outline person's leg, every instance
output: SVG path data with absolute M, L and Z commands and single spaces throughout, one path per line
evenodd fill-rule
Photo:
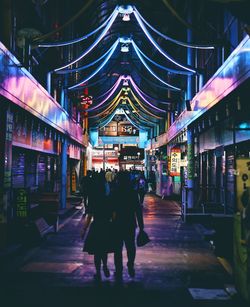
M 134 265 L 136 255 L 135 236 L 135 229 L 132 229 L 127 232 L 125 239 L 124 239 L 127 252 L 127 256 L 128 260 L 127 264 L 129 275 L 133 278 L 135 274 Z
M 103 270 L 105 277 L 110 277 L 110 272 L 107 265 L 107 260 L 108 256 L 107 253 L 103 253 L 101 257 L 103 265 Z
M 123 259 L 122 255 L 123 245 L 123 241 L 121 238 L 117 243 L 117 245 L 115 249 L 114 256 L 114 261 L 116 273 L 116 276 L 119 277 L 122 275 L 123 267 Z
M 100 270 L 101 268 L 101 255 L 97 254 L 95 254 L 94 257 L 94 261 L 96 272 L 95 277 L 99 279 L 101 276 Z

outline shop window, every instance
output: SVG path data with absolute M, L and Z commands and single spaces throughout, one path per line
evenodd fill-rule
M 25 171 L 25 154 L 21 152 L 14 150 L 13 149 L 12 162 L 12 184 L 13 188 L 18 188 L 25 187 L 25 175 L 24 177 Z

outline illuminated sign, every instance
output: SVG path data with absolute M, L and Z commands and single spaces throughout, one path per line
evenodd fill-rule
M 26 220 L 29 216 L 29 211 L 30 207 L 29 200 L 29 189 L 25 188 L 17 188 L 15 189 L 14 190 L 14 200 L 16 211 L 16 218 L 20 220 Z
M 171 150 L 170 167 L 170 175 L 173 176 L 180 176 L 180 168 L 181 154 L 181 150 L 178 148 L 174 148 Z

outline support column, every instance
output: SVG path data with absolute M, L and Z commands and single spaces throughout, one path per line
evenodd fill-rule
M 4 105 L 1 105 L 3 112 L 0 124 L 0 130 L 1 128 L 0 135 L 0 172 L 0 247 L 4 247 L 7 242 L 7 222 L 12 218 L 11 197 L 11 181 L 12 159 L 12 144 L 13 122 L 13 114 L 8 106 L 6 109 Z
M 52 72 L 50 70 L 47 74 L 47 90 L 50 95 L 52 94 L 51 91 L 51 76 Z
M 194 190 L 193 192 L 194 184 L 194 140 L 192 131 L 189 128 L 187 131 L 187 152 L 188 172 L 187 176 L 188 196 L 188 208 L 193 208 L 194 206 Z
M 68 142 L 66 138 L 62 141 L 61 154 L 61 177 L 60 202 L 60 207 L 63 208 L 61 209 L 66 208 L 67 189 L 67 152 Z

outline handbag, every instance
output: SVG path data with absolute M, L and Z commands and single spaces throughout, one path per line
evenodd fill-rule
M 148 235 L 144 230 L 140 230 L 137 236 L 136 241 L 138 247 L 141 247 L 145 245 L 150 242 L 149 236 Z

